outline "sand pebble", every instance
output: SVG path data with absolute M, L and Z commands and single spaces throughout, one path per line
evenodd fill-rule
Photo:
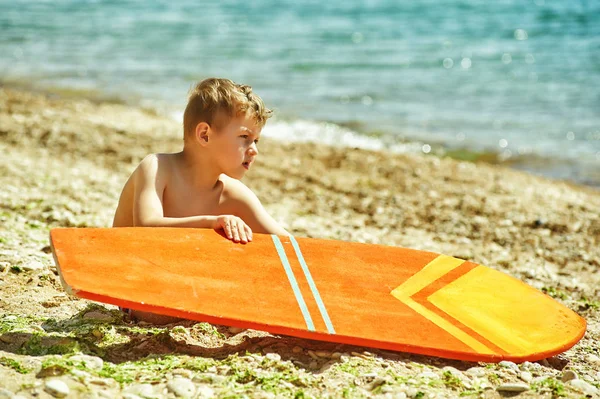
M 298 354 L 296 353 L 300 353 L 304 350 L 302 348 L 298 346 L 294 346 L 292 350 L 292 352 Z
M 377 378 L 376 378 L 370 383 L 366 386 L 366 389 L 370 391 L 372 391 L 377 388 L 387 383 L 387 380 L 383 378 L 379 377 Z
M 501 361 L 499 364 L 500 366 L 517 371 L 519 368 L 514 362 L 508 361 Z
M 45 266 L 41 262 L 37 261 L 30 261 L 30 262 L 19 266 L 24 270 L 29 271 L 42 270 Z
M 173 376 L 177 376 L 191 379 L 193 377 L 193 373 L 191 370 L 183 369 L 176 369 L 172 371 Z
M 566 370 L 562 375 L 561 379 L 563 383 L 564 382 L 567 382 L 573 380 L 578 379 L 578 376 L 574 371 L 570 370 Z
M 451 366 L 446 366 L 442 368 L 442 372 L 449 372 L 454 376 L 461 378 L 465 377 L 464 376 L 459 370 Z
M 528 371 L 524 371 L 520 373 L 520 378 L 524 381 L 528 383 L 529 383 L 532 381 L 533 377 L 532 373 Z
M 66 383 L 60 380 L 56 379 L 51 379 L 45 382 L 45 391 L 51 395 L 58 398 L 63 398 L 70 394 L 70 390 Z
M 167 389 L 178 397 L 189 398 L 193 396 L 196 390 L 195 385 L 189 379 L 181 377 L 177 377 L 167 383 Z
M 594 396 L 599 394 L 600 392 L 597 388 L 585 381 L 578 379 L 575 379 L 568 381 L 568 384 L 577 389 L 583 392 L 584 394 Z
M 83 319 L 94 320 L 100 321 L 104 321 L 108 322 L 113 320 L 113 317 L 110 315 L 102 312 L 96 311 L 91 311 L 84 314 Z
M 516 392 L 523 392 L 529 390 L 530 388 L 529 384 L 521 383 L 504 383 L 506 384 L 502 384 L 496 388 L 497 391 Z
M 102 359 L 98 357 L 94 356 L 86 355 L 83 354 L 79 355 L 75 355 L 68 359 L 72 361 L 84 363 L 85 367 L 94 370 L 102 370 L 104 363 Z
M 319 358 L 315 352 L 311 350 L 308 350 L 308 353 L 310 357 L 316 360 L 316 359 L 320 359 Z
M 279 354 L 275 353 L 267 353 L 265 357 L 270 360 L 276 362 L 281 361 L 281 357 Z
M 233 334 L 237 334 L 245 330 L 245 329 L 237 327 L 229 327 L 228 329 L 229 333 Z
M 433 379 L 437 379 L 439 378 L 437 374 L 431 371 L 424 371 L 417 376 L 420 378 Z
M 153 388 L 151 384 L 137 384 L 131 385 L 125 388 L 123 391 L 124 394 L 128 393 L 136 395 L 142 397 L 150 397 L 154 396 Z
M 0 271 L 4 271 L 6 269 L 10 268 L 10 263 L 8 262 L 0 262 Z
M 208 399 L 213 398 L 215 394 L 213 389 L 208 386 L 204 385 L 202 385 L 198 387 L 197 392 L 197 397 L 201 399 L 205 399 L 204 398 Z
M 586 362 L 587 361 L 591 363 L 600 363 L 600 357 L 597 356 L 593 354 L 588 354 L 586 358 Z
M 481 377 L 486 375 L 485 369 L 481 367 L 471 367 L 464 372 L 467 374 L 476 377 Z
M 118 396 L 116 393 L 108 391 L 102 390 L 98 390 L 100 391 L 96 391 L 98 397 L 99 396 L 100 398 L 109 399 L 113 399 Z M 123 398 L 126 399 L 124 395 L 123 394 Z
M 315 354 L 320 357 L 325 358 L 327 358 L 331 356 L 331 353 L 327 351 L 316 351 Z

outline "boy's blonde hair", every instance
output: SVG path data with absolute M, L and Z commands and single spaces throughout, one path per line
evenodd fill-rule
M 197 123 L 206 122 L 212 127 L 220 128 L 232 118 L 248 113 L 260 127 L 264 126 L 268 118 L 272 117 L 272 110 L 266 108 L 262 99 L 252 92 L 252 88 L 247 85 L 237 84 L 228 79 L 216 78 L 208 78 L 199 83 L 190 91 L 183 119 L 184 137 L 193 136 Z

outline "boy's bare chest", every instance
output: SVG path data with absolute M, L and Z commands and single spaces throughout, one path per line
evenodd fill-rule
M 183 217 L 203 215 L 217 215 L 221 214 L 226 202 L 221 190 L 216 190 L 213 192 L 196 192 L 192 190 L 174 187 L 166 187 L 163 193 L 163 211 L 165 217 Z

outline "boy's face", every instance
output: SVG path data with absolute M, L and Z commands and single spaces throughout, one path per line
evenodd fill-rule
M 215 161 L 223 172 L 232 178 L 241 179 L 250 168 L 258 154 L 258 150 L 257 146 L 262 128 L 256 124 L 253 118 L 244 115 L 231 119 L 226 125 L 219 129 L 214 129 L 209 142 L 212 148 Z

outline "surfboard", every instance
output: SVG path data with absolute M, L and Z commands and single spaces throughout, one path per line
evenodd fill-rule
M 538 360 L 561 353 L 576 344 L 585 333 L 586 321 L 564 305 L 519 280 L 499 271 L 468 261 L 436 253 L 390 246 L 308 238 L 255 234 L 249 244 L 234 243 L 209 229 L 164 228 L 137 228 L 54 228 L 50 233 L 52 251 L 64 288 L 73 295 L 91 300 L 154 313 L 219 324 L 248 328 L 297 337 L 463 360 L 493 362 L 508 360 L 517 362 Z

